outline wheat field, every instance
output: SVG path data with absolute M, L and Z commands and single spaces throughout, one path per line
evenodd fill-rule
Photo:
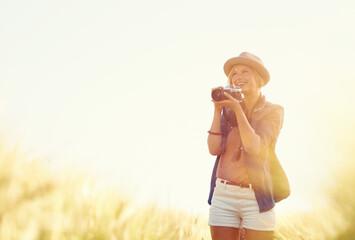
M 72 240 L 87 239 L 97 240 L 146 239 L 168 240 L 177 239 L 210 239 L 209 230 L 206 218 L 177 211 L 160 209 L 154 205 L 150 205 L 137 207 L 132 204 L 131 197 L 117 189 L 99 186 L 92 177 L 74 171 L 70 172 L 55 173 L 47 169 L 40 158 L 31 159 L 24 153 L 17 149 L 9 151 L 0 149 L 0 239 L 11 240 L 53 240 L 68 239 Z M 343 172 L 334 174 L 337 185 L 326 193 L 329 202 L 327 208 L 317 209 L 310 213 L 294 213 L 290 215 L 278 217 L 277 230 L 274 239 L 300 239 L 337 239 L 346 240 L 355 239 L 355 232 L 352 225 L 355 221 L 355 178 L 353 173 L 354 167 L 348 167 Z

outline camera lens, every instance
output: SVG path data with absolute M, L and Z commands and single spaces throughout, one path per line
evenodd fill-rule
M 222 88 L 216 88 L 218 89 L 214 89 L 211 94 L 213 100 L 217 101 L 221 101 L 226 99 L 226 97 L 224 95 L 224 89 Z
M 221 89 L 217 88 L 219 89 L 214 89 L 211 94 L 213 100 L 218 101 L 221 95 Z

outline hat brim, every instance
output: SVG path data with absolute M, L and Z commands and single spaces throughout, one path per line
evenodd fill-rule
M 224 71 L 227 77 L 229 77 L 228 76 L 234 65 L 241 64 L 247 65 L 248 66 L 254 69 L 260 74 L 263 79 L 264 83 L 264 86 L 269 82 L 270 78 L 269 72 L 268 71 L 264 66 L 257 62 L 248 58 L 241 57 L 239 56 L 240 57 L 235 57 L 228 60 L 226 62 L 224 65 Z

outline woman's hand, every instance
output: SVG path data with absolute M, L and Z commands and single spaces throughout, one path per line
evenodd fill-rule
M 225 92 L 224 93 L 224 94 L 228 99 L 229 100 L 217 101 L 212 100 L 212 101 L 214 104 L 216 109 L 223 109 L 221 108 L 226 107 L 234 111 L 235 112 L 243 111 L 241 106 L 238 100 L 233 97 L 229 94 Z

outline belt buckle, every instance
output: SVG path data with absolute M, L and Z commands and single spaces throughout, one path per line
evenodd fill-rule
M 227 181 L 222 179 L 220 179 L 220 181 L 223 185 L 223 188 L 226 189 L 226 187 Z

